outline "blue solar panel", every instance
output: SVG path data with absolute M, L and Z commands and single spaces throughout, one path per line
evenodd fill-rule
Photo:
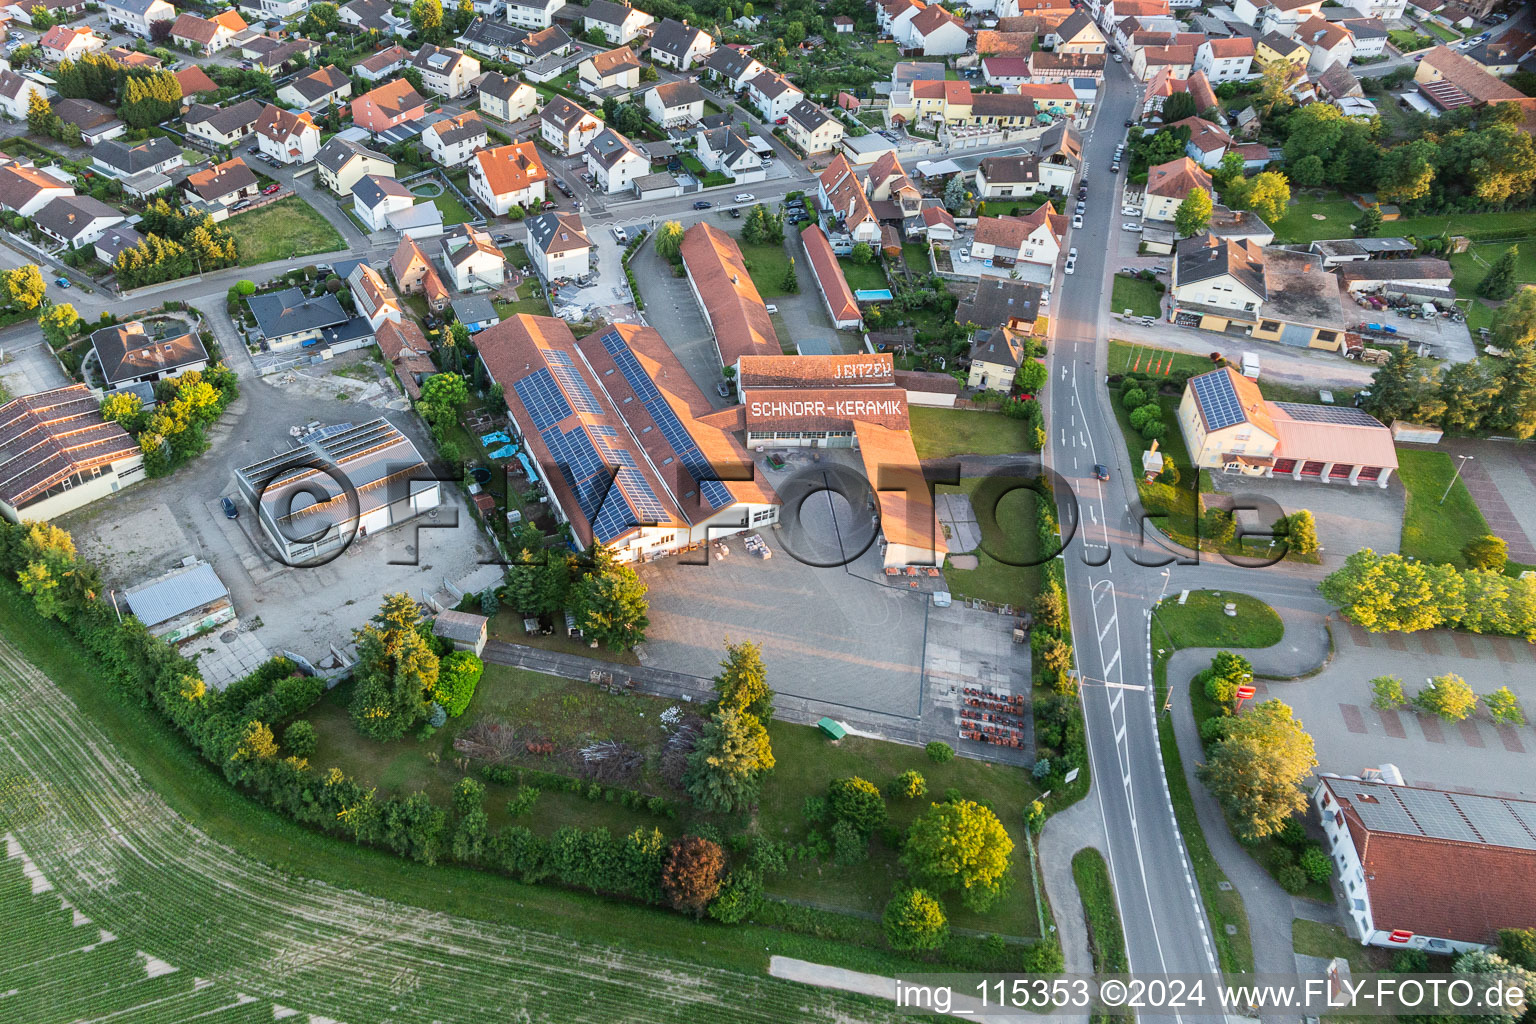
M 1207 430 L 1221 429 L 1246 421 L 1246 416 L 1232 381 L 1225 370 L 1194 377 L 1190 382 L 1207 423 Z
M 515 382 L 514 388 L 520 400 L 528 412 L 535 430 L 542 432 L 549 426 L 570 416 L 573 412 L 548 370 L 542 368 Z
M 597 441 L 605 451 L 600 455 L 592 437 L 580 425 L 563 432 L 556 426 L 542 431 L 541 436 L 575 495 L 584 517 L 591 523 L 595 537 L 606 544 L 636 525 L 666 521 L 667 514 L 659 499 L 639 471 L 632 454 L 626 449 L 609 445 L 607 438 L 617 434 L 611 427 L 605 429 L 605 436 Z M 603 455 L 618 465 L 616 475 Z
M 631 388 L 644 404 L 648 413 L 661 430 L 682 464 L 695 481 L 714 476 L 713 468 L 647 373 L 616 331 L 609 331 L 602 336 L 602 341 Z M 712 511 L 732 503 L 733 498 L 728 488 L 720 481 L 708 480 L 700 483 L 701 495 Z
M 580 412 L 597 415 L 603 412 L 594 395 L 580 374 L 568 353 L 561 350 L 543 350 L 546 361 L 550 366 L 555 379 L 558 380 L 571 404 Z

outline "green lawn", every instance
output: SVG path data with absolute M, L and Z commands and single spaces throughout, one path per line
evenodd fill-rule
M 1109 374 L 1135 372 L 1166 375 L 1174 372 L 1193 375 L 1210 371 L 1214 367 L 1207 356 L 1154 348 L 1146 345 L 1110 340 L 1107 366 Z
M 998 412 L 974 410 L 912 407 L 909 411 L 913 440 L 919 459 L 931 459 L 962 455 L 989 455 L 1021 453 L 1033 450 L 1026 439 L 1024 421 L 1009 418 Z
M 293 196 L 254 212 L 231 218 L 225 223 L 236 242 L 242 266 L 256 265 L 272 261 L 337 251 L 346 248 L 343 238 L 325 217 L 299 197 Z
M 1095 971 L 1106 974 L 1127 972 L 1129 968 L 1122 929 L 1112 884 L 1104 858 L 1095 848 L 1085 848 L 1077 852 L 1072 859 L 1072 871 L 1083 905 Z
M 1399 476 L 1408 495 L 1400 544 L 1401 554 L 1434 564 L 1451 563 L 1461 569 L 1467 566 L 1460 550 L 1470 540 L 1490 533 L 1485 519 L 1464 483 L 1458 478 L 1441 505 L 1441 497 L 1455 474 L 1457 460 L 1442 452 L 1403 448 L 1399 452 Z
M 473 214 L 449 191 L 444 189 L 439 195 L 433 198 L 432 202 L 442 214 L 444 226 L 451 226 L 471 221 L 475 219 Z
M 549 304 L 536 277 L 529 277 L 518 286 L 515 300 L 495 300 L 494 305 L 498 315 L 505 319 L 520 313 L 542 316 L 550 315 Z
M 1132 315 L 1158 317 L 1161 313 L 1160 303 L 1161 295 L 1153 282 L 1127 275 L 1116 274 L 1113 279 L 1111 306 L 1112 313 L 1121 313 L 1129 309 Z
M 746 261 L 749 273 L 761 296 L 767 299 L 791 293 L 782 286 L 789 263 L 789 257 L 781 243 L 749 244 L 737 238 L 738 244 Z M 805 273 L 800 273 L 802 291 L 815 286 Z M 805 270 L 797 261 L 797 272 Z
M 923 274 L 929 272 L 929 263 L 928 248 L 926 244 L 918 242 L 911 242 L 903 244 L 903 259 L 908 269 L 917 274 Z
M 1353 237 L 1350 225 L 1359 218 L 1360 211 L 1352 202 L 1335 196 L 1317 197 L 1309 192 L 1294 198 L 1283 217 L 1273 227 L 1276 243 L 1303 243 L 1321 239 Z M 1382 235 L 1401 233 L 1395 223 L 1383 226 Z M 1316 220 L 1313 215 L 1322 215 L 1323 220 Z
M 878 261 L 868 264 L 859 264 L 850 259 L 839 259 L 839 264 L 851 290 L 858 291 L 864 289 L 884 289 L 889 286 L 884 272 Z
M 1014 841 L 1011 890 L 1001 904 L 983 915 L 963 909 L 954 893 L 942 897 L 952 926 L 1022 937 L 1036 937 L 1038 926 L 1023 829 L 1024 813 L 1039 792 L 1024 769 L 959 757 L 943 764 L 932 763 L 921 748 L 851 736 L 834 743 L 813 728 L 774 721 L 769 727 L 777 765 L 763 787 L 757 821 L 764 836 L 795 842 L 803 840 L 810 829 L 801 811 L 806 796 L 824 795 L 830 780 L 856 774 L 884 789 L 899 772 L 914 768 L 926 778 L 927 796 L 913 800 L 887 796 L 890 824 L 901 830 L 951 788 L 992 808 Z M 826 859 L 792 864 L 788 875 L 768 882 L 770 894 L 877 915 L 890 897 L 892 885 L 903 877 L 894 854 L 877 835 L 871 843 L 871 859 L 861 864 L 840 868 Z
M 1536 237 L 1536 211 L 1525 210 L 1499 213 L 1469 213 L 1441 214 L 1402 218 L 1384 223 L 1379 234 L 1383 236 L 1402 236 L 1413 235 L 1421 237 L 1437 236 L 1443 233 L 1466 236 L 1473 239 L 1492 236 L 1496 238 L 1525 237 Z
M 1138 474 L 1137 486 L 1143 508 L 1152 518 L 1147 528 L 1161 531 L 1177 543 L 1193 548 L 1197 544 L 1195 522 L 1198 512 L 1196 475 L 1190 467 L 1190 459 L 1176 416 L 1179 396 L 1159 396 L 1166 431 L 1159 441 L 1159 450 L 1178 467 L 1182 475 L 1178 484 L 1148 482 L 1140 476 L 1141 454 L 1149 446 L 1130 425 L 1128 414 L 1120 402 L 1121 388 L 1112 390 L 1112 405 L 1130 457 L 1130 464 Z
M 960 570 L 946 566 L 945 577 L 953 594 L 962 598 L 972 598 L 1020 607 L 1026 607 L 1039 592 L 1043 567 L 1032 564 L 1039 556 L 1039 542 L 1036 526 L 1036 510 L 1039 497 L 1034 491 L 1022 488 L 1010 491 L 994 502 L 985 496 L 977 497 L 982 478 L 964 478 L 958 488 L 940 485 L 939 493 L 964 493 L 972 499 L 982 533 L 982 547 L 974 552 L 979 564 L 975 570 Z
M 1406 53 L 1419 50 L 1434 44 L 1435 40 L 1431 37 L 1420 34 L 1411 30 L 1395 29 L 1388 31 L 1389 42 L 1400 51 Z
M 1462 34 L 1452 29 L 1433 22 L 1422 22 L 1422 26 L 1439 39 L 1448 43 L 1459 42 L 1464 38 Z
M 1183 647 L 1225 647 L 1260 648 L 1272 646 L 1282 639 L 1284 628 L 1281 619 L 1268 605 L 1247 595 L 1206 591 L 1191 592 L 1184 605 L 1178 605 L 1176 593 L 1166 598 L 1156 609 L 1153 635 L 1156 646 L 1170 652 Z M 1228 617 L 1223 607 L 1229 602 L 1237 604 L 1238 616 Z
M 1515 265 L 1515 278 L 1517 285 L 1536 283 L 1536 238 L 1520 242 L 1491 242 L 1471 245 L 1465 252 L 1452 255 L 1450 260 L 1454 274 L 1452 286 L 1460 297 L 1475 299 L 1478 286 L 1492 265 L 1512 246 L 1518 246 Z M 1485 323 L 1472 326 L 1485 326 L 1489 325 Z M 1492 321 L 1490 308 L 1488 320 Z

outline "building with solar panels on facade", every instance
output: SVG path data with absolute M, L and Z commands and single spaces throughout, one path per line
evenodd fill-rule
M 1266 401 L 1255 383 L 1228 367 L 1194 377 L 1188 382 L 1177 415 L 1193 466 L 1252 477 L 1279 477 L 1355 485 L 1371 482 L 1384 489 L 1398 464 L 1392 432 L 1377 419 L 1357 408 Z
M 1404 785 L 1395 766 L 1385 765 L 1354 778 L 1322 774 L 1311 798 L 1323 824 L 1326 844 L 1336 866 L 1350 933 L 1363 944 L 1441 954 L 1491 947 L 1498 943 L 1500 928 L 1529 928 L 1536 919 L 1536 803 L 1509 795 L 1489 795 Z
M 522 438 L 557 516 L 570 525 L 575 545 L 583 549 L 600 542 L 623 561 L 647 560 L 728 534 L 771 525 L 778 517 L 778 495 L 752 468 L 751 457 L 731 432 L 740 412 L 715 412 L 654 328 L 622 323 L 577 341 L 563 320 L 520 314 L 475 336 L 474 340 L 489 377 L 503 388 L 511 429 Z

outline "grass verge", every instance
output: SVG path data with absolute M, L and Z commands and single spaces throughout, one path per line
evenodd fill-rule
M 1095 970 L 1100 973 L 1121 973 L 1129 970 L 1123 932 L 1105 859 L 1096 849 L 1086 848 L 1073 855 L 1072 871 L 1083 905 Z
M 942 458 L 960 455 L 989 455 L 1021 453 L 1034 450 L 1026 440 L 1025 421 L 1008 418 L 1000 412 L 974 410 L 912 407 L 909 411 L 914 445 L 920 459 Z
M 1456 461 L 1447 453 L 1404 448 L 1399 451 L 1399 476 L 1408 495 L 1400 543 L 1401 553 L 1432 564 L 1449 563 L 1466 569 L 1462 548 L 1470 540 L 1490 533 L 1486 520 L 1463 482 L 1458 477 L 1447 495 L 1446 489 L 1456 474 Z

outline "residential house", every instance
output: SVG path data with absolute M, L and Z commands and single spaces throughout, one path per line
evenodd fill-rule
M 351 104 L 354 124 L 378 135 L 404 123 L 421 118 L 425 114 L 427 101 L 417 93 L 408 80 L 400 78 L 385 83 L 354 99 Z
M 920 49 L 924 56 L 944 56 L 962 54 L 970 47 L 971 35 L 960 18 L 934 3 L 919 11 L 908 23 L 908 43 L 910 48 Z
M 255 197 L 259 191 L 259 183 L 257 177 L 240 156 L 190 174 L 182 183 L 182 191 L 187 203 L 196 206 L 228 208 L 237 202 Z
M 31 97 L 35 93 L 46 99 L 49 91 L 33 77 L 23 75 L 4 68 L 0 73 L 0 112 L 14 121 L 25 121 L 31 102 Z
M 959 235 L 955 219 L 941 204 L 923 206 L 921 216 L 923 237 L 929 242 L 952 243 Z
M 1350 32 L 1355 44 L 1355 61 L 1359 62 L 1383 55 L 1388 39 L 1388 30 L 1382 21 L 1373 18 L 1357 19 L 1343 19 L 1338 22 Z
M 171 37 L 174 42 L 198 55 L 210 55 L 228 47 L 240 33 L 246 32 L 249 26 L 235 9 L 227 9 L 212 18 L 207 18 L 188 12 L 178 15 L 172 27 Z
M 100 329 L 92 333 L 90 339 L 107 392 L 118 391 L 136 385 L 170 379 L 187 372 L 202 371 L 210 362 L 207 352 L 196 332 L 155 337 L 146 331 L 143 321 L 135 320 Z
M 107 267 L 115 266 L 117 259 L 122 252 L 136 248 L 146 240 L 135 229 L 124 224 L 110 229 L 96 242 L 93 248 L 96 258 Z
M 1272 63 L 1279 61 L 1287 62 L 1299 69 L 1305 68 L 1310 58 L 1310 47 L 1298 39 L 1276 32 L 1270 32 L 1265 34 L 1256 41 L 1253 61 L 1260 69 Z
M 463 165 L 475 151 L 488 145 L 489 138 L 485 123 L 475 111 L 469 111 L 435 123 L 428 127 L 423 136 L 428 151 L 436 162 L 446 167 L 453 168 Z
M 1032 153 L 1019 156 L 1001 157 L 987 157 L 982 160 L 976 172 L 976 194 L 979 199 L 986 200 L 1027 196 L 1051 189 L 1041 181 L 1039 158 Z
M 1204 72 L 1196 71 L 1184 80 L 1176 78 L 1165 68 L 1159 70 L 1149 82 L 1143 98 L 1142 119 L 1161 121 L 1161 112 L 1164 104 L 1169 97 L 1177 93 L 1187 93 L 1194 99 L 1196 111 L 1207 112 L 1218 106 L 1218 98 Z
M 897 41 L 900 46 L 910 49 L 912 40 L 911 21 L 927 7 L 921 0 L 876 0 L 875 9 L 877 26 L 879 30 Z
M 573 278 L 587 274 L 592 246 L 579 213 L 551 212 L 528 217 L 525 222 L 526 232 L 526 248 L 535 267 L 543 281 Z
M 344 197 L 351 194 L 354 185 L 363 177 L 371 174 L 391 178 L 395 175 L 395 165 L 392 159 L 384 154 L 371 150 L 354 141 L 336 136 L 323 145 L 316 156 L 319 180 L 336 195 Z
M 44 170 L 36 167 L 29 161 L 0 159 L 0 209 L 29 218 L 57 198 L 73 196 L 72 179 L 63 180 Z
M 0 434 L 8 442 L 0 450 L 0 514 L 12 521 L 48 522 L 143 478 L 143 455 L 138 443 L 117 423 L 102 419 L 99 400 L 84 384 L 77 384 L 20 397 L 0 406 Z
M 415 238 L 408 235 L 402 238 L 390 262 L 390 267 L 399 295 L 422 294 L 433 311 L 440 312 L 449 305 L 450 295 L 430 260 Z
M 1104 26 L 1113 26 L 1128 18 L 1149 18 L 1168 17 L 1171 13 L 1169 0 L 1106 0 L 1099 7 L 1099 23 Z
M 1218 238 L 1205 234 L 1178 242 L 1171 288 L 1176 321 L 1211 331 L 1247 330 L 1253 338 L 1293 346 L 1338 351 L 1343 347 L 1345 324 L 1339 281 L 1315 254 L 1261 246 L 1243 239 Z
M 1231 136 L 1219 125 L 1197 116 L 1170 123 L 1169 128 L 1185 127 L 1192 135 L 1186 145 L 1186 154 L 1206 169 L 1216 167 L 1229 149 L 1237 145 Z
M 839 147 L 846 133 L 846 129 L 842 122 L 808 99 L 803 99 L 789 110 L 786 130 L 791 142 L 807 155 L 812 156 L 833 151 Z
M 832 18 L 835 34 L 850 34 L 854 32 L 855 28 L 855 23 L 853 19 L 845 15 L 839 15 Z
M 475 17 L 454 41 L 463 49 L 491 59 L 525 64 L 529 62 L 523 49 L 524 41 L 529 38 L 528 30 L 486 17 Z
M 535 29 L 549 28 L 553 25 L 555 15 L 565 4 L 565 0 L 505 0 L 507 23 L 524 28 Z
M 727 91 L 734 94 L 745 88 L 749 82 L 767 69 L 746 51 L 729 46 L 720 46 L 713 50 L 705 59 L 702 66 L 702 73 L 706 78 L 724 85 Z
M 590 0 L 583 13 L 582 28 L 583 34 L 597 28 L 605 34 L 610 44 L 625 45 L 638 38 L 654 20 L 651 15 L 635 9 L 628 4 L 611 2 L 611 0 Z
M 571 53 L 575 44 L 563 27 L 557 25 L 549 28 L 520 35 L 506 56 L 511 62 L 528 67 L 531 78 L 536 69 L 547 68 L 551 78 L 563 68 L 564 62 L 559 59 Z M 534 81 L 546 81 L 546 77 L 534 77 Z
M 989 93 L 983 92 L 972 95 L 968 119 L 962 123 L 1000 128 L 1025 128 L 1034 126 L 1040 122 L 1039 112 L 1033 99 L 1027 94 Z
M 364 224 L 372 231 L 395 230 L 403 237 L 422 239 L 436 238 L 443 233 L 442 213 L 433 201 L 417 197 L 395 179 L 372 174 L 361 177 L 352 188 L 353 210 Z
M 1407 0 L 1343 0 L 1343 5 L 1359 12 L 1362 17 L 1388 22 L 1395 21 L 1403 18 L 1407 7 Z
M 710 34 L 699 28 L 668 18 L 656 25 L 650 39 L 649 55 L 653 64 L 685 71 L 693 67 L 715 48 L 715 43 Z
M 1316 77 L 1314 83 L 1321 98 L 1339 105 L 1338 101 L 1353 98 L 1363 98 L 1363 87 L 1357 78 L 1341 63 L 1334 63 Z
M 1203 189 L 1209 194 L 1213 193 L 1212 176 L 1190 157 L 1186 156 L 1149 168 L 1143 208 L 1143 221 L 1172 223 L 1177 209 L 1195 188 Z
M 880 225 L 861 180 L 845 156 L 839 153 L 818 178 L 818 204 L 831 221 L 825 221 L 832 236 L 841 236 L 849 249 L 860 241 L 874 246 L 880 243 Z
M 8 0 L 0 9 L 0 16 L 9 20 L 13 25 L 17 23 L 35 27 L 31 11 L 40 7 L 47 14 L 52 17 L 55 23 L 71 20 L 75 17 L 84 14 L 87 0 L 40 0 L 36 4 L 26 0 Z
M 451 307 L 455 320 L 466 327 L 470 334 L 475 334 L 494 326 L 502 321 L 490 299 L 477 295 L 471 295 L 452 301 Z
M 1006 266 L 1020 261 L 1052 266 L 1057 260 L 1068 225 L 1068 218 L 1055 212 L 1053 204 L 1048 201 L 1031 213 L 1021 216 L 985 217 L 978 218 L 972 245 L 972 258 L 984 261 L 989 259 Z
M 1086 10 L 1079 8 L 1061 24 L 1049 30 L 1044 37 L 1044 43 L 1053 50 L 1060 53 L 1083 53 L 1104 54 L 1107 47 L 1106 40 Z
M 537 208 L 546 199 L 548 174 L 535 143 L 531 140 L 481 150 L 470 157 L 469 170 L 470 191 L 494 215 L 503 217 L 514 204 L 527 209 Z
M 141 38 L 148 39 L 152 37 L 152 26 L 158 22 L 174 23 L 177 17 L 176 9 L 164 0 L 102 0 L 109 23 Z
M 711 330 L 720 366 L 736 366 L 741 357 L 753 355 L 782 356 L 782 349 L 769 313 L 747 269 L 739 247 L 729 234 L 706 222 L 698 222 L 685 231 L 681 254 L 690 289 Z
M 407 396 L 414 402 L 421 398 L 421 383 L 438 371 L 431 357 L 431 348 L 416 320 L 406 317 L 397 323 L 386 319 L 376 330 L 375 338 L 384 360 L 391 365 Z
M 392 44 L 353 66 L 354 73 L 368 82 L 380 82 L 410 64 L 412 57 L 411 51 L 398 44 Z
M 301 110 L 321 111 L 344 100 L 351 95 L 351 78 L 334 64 L 292 79 L 278 91 L 278 100 Z
M 126 131 L 126 126 L 111 108 L 91 100 L 67 98 L 52 100 L 52 109 L 64 124 L 74 124 L 80 131 L 81 140 L 92 147 L 104 141 L 121 137 Z
M 294 113 L 269 104 L 258 119 L 256 130 L 258 145 L 262 153 L 283 164 L 305 164 L 315 160 L 320 148 L 320 131 L 309 112 Z
M 1025 82 L 1017 87 L 1018 94 L 1030 100 L 1033 104 L 1036 112 L 1049 114 L 1056 118 L 1074 118 L 1083 111 L 1083 104 L 1075 89 L 1066 82 L 1055 82 L 1045 83 Z
M 634 52 L 627 46 L 619 47 L 590 55 L 578 65 L 578 81 L 584 91 L 594 93 L 604 90 L 622 92 L 635 89 L 639 83 L 641 64 Z
M 484 75 L 479 86 L 479 108 L 482 113 L 509 123 L 517 123 L 533 115 L 538 106 L 538 93 L 533 87 L 515 78 L 508 77 L 496 72 L 489 72 Z
M 1199 52 L 1198 44 L 1181 43 L 1166 45 L 1146 45 L 1135 49 L 1132 60 L 1132 71 L 1137 78 L 1144 81 L 1149 80 L 1161 71 L 1176 79 L 1184 79 L 1193 73 Z
M 1321 72 L 1334 63 L 1349 64 L 1354 57 L 1355 49 L 1353 37 L 1347 28 L 1340 22 L 1329 22 L 1320 17 L 1313 17 L 1299 24 L 1295 31 L 1296 38 L 1310 47 L 1308 67 L 1311 72 Z
M 393 4 L 385 0 L 351 0 L 339 8 L 338 15 L 340 24 L 360 32 L 375 32 L 385 36 L 395 35 L 402 27 L 409 29 L 409 19 L 400 18 L 393 13 Z
M 766 69 L 747 83 L 747 96 L 752 105 L 756 107 L 765 120 L 776 123 L 788 116 L 789 110 L 805 98 L 803 92 L 778 71 Z
M 181 108 L 184 115 L 188 111 L 197 98 L 205 96 L 210 99 L 215 98 L 218 86 L 199 65 L 194 64 L 173 72 L 182 92 Z
M 1536 872 L 1536 841 L 1532 840 L 1532 822 L 1536 820 L 1536 802 L 1506 794 L 1482 794 L 1457 786 L 1455 790 L 1405 785 L 1397 769 L 1385 765 L 1361 772 L 1359 778 L 1321 773 L 1311 798 L 1323 826 L 1324 844 L 1334 863 L 1351 939 L 1390 950 L 1418 950 L 1441 956 L 1498 946 L 1500 929 L 1526 928 L 1536 917 L 1536 890 L 1524 883 Z
M 862 314 L 844 273 L 827 237 L 820 227 L 813 225 L 800 233 L 801 244 L 813 277 L 836 329 L 854 329 L 863 326 Z
M 470 81 L 480 74 L 480 61 L 460 50 L 424 44 L 417 52 L 411 64 L 420 74 L 423 87 L 428 93 L 449 99 L 464 96 L 470 89 Z
M 1414 77 L 1419 90 L 1429 101 L 1442 110 L 1491 103 L 1523 100 L 1524 96 L 1512 87 L 1489 74 L 1479 64 L 1441 44 L 1429 51 L 1418 64 Z
M 1194 70 L 1200 72 L 1211 82 L 1240 81 L 1248 77 L 1255 52 L 1255 41 L 1245 36 L 1234 36 L 1229 38 L 1208 38 L 1197 47 Z
M 1232 7 L 1233 13 L 1239 21 L 1264 33 L 1279 33 L 1288 35 L 1297 25 L 1311 17 L 1320 16 L 1325 0 L 1234 0 Z
M 349 318 L 334 294 L 326 293 L 311 298 L 296 286 L 276 292 L 251 296 L 245 301 L 257 322 L 257 330 L 270 351 L 286 351 L 313 345 L 321 339 L 324 331 L 345 324 Z
M 93 170 L 108 177 L 121 180 L 152 173 L 164 174 L 185 165 L 183 152 L 169 137 L 157 137 L 133 146 L 114 140 L 103 142 L 91 150 Z
M 1020 55 L 1007 57 L 986 57 L 981 61 L 984 83 L 990 87 L 1000 87 L 1004 89 L 1015 89 L 1031 80 L 1028 58 Z
M 728 176 L 739 184 L 760 181 L 765 178 L 766 172 L 762 159 L 735 129 L 727 126 L 701 131 L 695 137 L 697 158 L 706 171 L 717 172 Z
M 1186 385 L 1177 416 L 1193 464 L 1201 469 L 1251 477 L 1289 476 L 1293 479 L 1356 486 L 1365 481 L 1384 489 L 1398 462 L 1390 429 L 1359 408 L 1266 401 L 1255 383 L 1229 366 L 1191 378 Z
M 1027 59 L 1029 53 L 1035 50 L 1036 34 L 1032 32 L 1004 32 L 988 29 L 981 29 L 974 36 L 974 48 L 977 55 L 982 58 L 990 57 Z
M 346 280 L 359 316 L 363 317 L 375 331 L 387 320 L 399 323 L 402 319 L 402 305 L 399 298 L 380 274 L 366 263 L 360 262 L 352 269 Z
M 56 24 L 41 36 L 37 44 L 45 60 L 55 64 L 67 60 L 76 60 L 84 54 L 97 51 L 105 47 L 106 41 L 96 35 L 89 26 L 75 27 Z
M 258 100 L 248 99 L 232 106 L 222 107 L 209 104 L 194 103 L 183 117 L 183 124 L 190 136 L 214 147 L 234 148 L 253 132 L 266 106 Z
M 706 98 L 704 91 L 696 83 L 689 81 L 662 82 L 644 91 L 643 105 L 650 118 L 664 129 L 676 127 L 696 122 L 703 117 Z
M 605 128 L 587 146 L 584 152 L 587 169 L 595 178 L 600 191 L 610 194 L 629 190 L 635 178 L 649 174 L 650 160 L 640 152 L 629 139 L 611 128 Z
M 505 258 L 502 252 L 492 241 L 490 235 L 468 224 L 461 224 L 449 229 L 439 241 L 442 261 L 454 288 L 461 292 L 468 292 L 499 288 L 505 282 Z
M 1027 56 L 1033 80 L 1049 82 L 1077 79 L 1085 79 L 1102 82 L 1107 58 L 1104 54 L 1081 53 L 1056 53 L 1048 51 L 1033 51 Z
M 69 196 L 54 199 L 31 218 L 31 223 L 45 235 L 72 250 L 93 246 L 110 228 L 126 223 L 126 217 L 117 209 L 88 196 Z
M 586 147 L 604 128 L 602 121 L 568 98 L 556 96 L 542 108 L 539 115 L 541 136 L 559 155 L 573 156 L 584 151 Z
M 291 69 L 296 62 L 309 56 L 319 46 L 312 41 L 295 36 L 283 39 L 270 35 L 257 35 L 238 43 L 241 54 L 251 62 L 253 69 L 276 75 Z
M 1011 389 L 1018 370 L 1029 359 L 1037 344 L 1035 337 L 1036 317 L 1030 315 L 1033 305 L 1028 302 L 1021 316 L 1015 317 L 1000 325 L 985 327 L 978 324 L 973 337 L 969 355 L 970 361 L 966 386 L 972 389 L 1006 391 Z M 1034 294 L 1038 300 L 1039 290 L 1035 285 Z

